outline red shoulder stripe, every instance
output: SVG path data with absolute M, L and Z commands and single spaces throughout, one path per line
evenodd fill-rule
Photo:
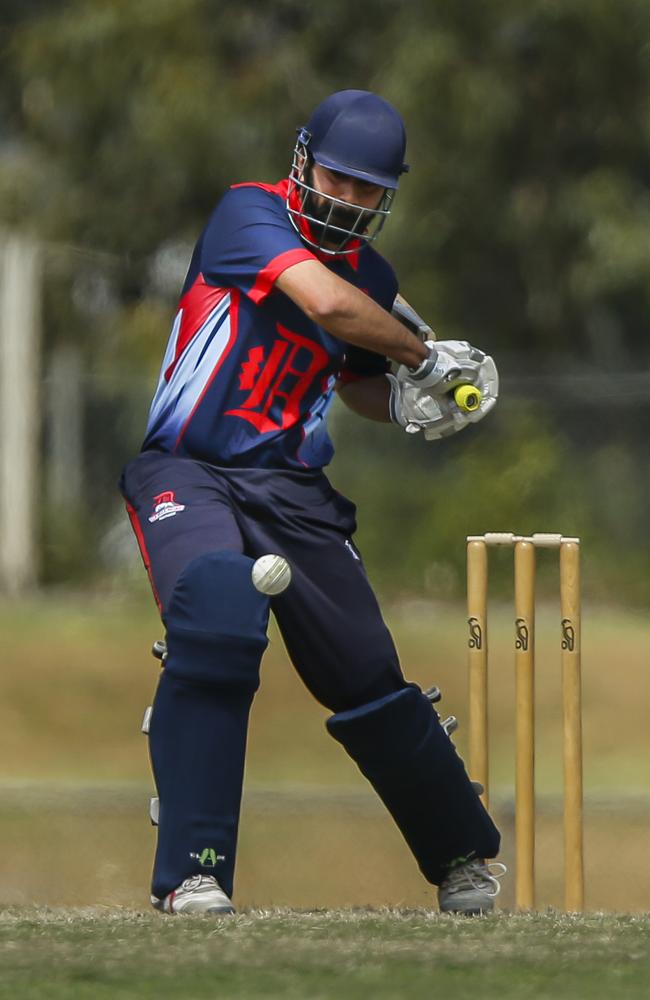
M 276 280 L 284 271 L 295 264 L 305 260 L 316 260 L 315 255 L 305 248 L 295 248 L 295 249 L 283 252 L 274 258 L 263 268 L 258 273 L 255 283 L 248 292 L 248 297 L 257 305 L 266 298 L 271 291 Z

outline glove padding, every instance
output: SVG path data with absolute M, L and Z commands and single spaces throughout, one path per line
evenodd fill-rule
M 461 410 L 455 402 L 452 391 L 439 395 L 432 395 L 430 391 L 404 381 L 400 382 L 396 376 L 387 373 L 391 388 L 389 407 L 391 420 L 405 429 L 407 433 L 416 433 L 422 430 L 426 440 L 436 440 L 443 437 L 447 437 L 482 419 L 496 405 L 496 392 L 482 396 L 479 408 L 471 413 Z M 498 393 L 498 378 L 495 367 L 494 372 Z
M 450 341 L 426 341 L 425 346 L 429 351 L 429 357 L 425 359 L 417 369 L 411 369 L 401 364 L 396 374 L 399 383 L 407 383 L 428 390 L 429 394 L 439 396 L 462 384 L 470 384 L 478 388 L 484 398 L 497 400 L 498 392 L 498 374 L 493 359 L 466 341 L 448 340 Z

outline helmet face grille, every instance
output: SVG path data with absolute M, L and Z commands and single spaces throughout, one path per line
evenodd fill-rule
M 378 207 L 373 209 L 350 203 L 317 190 L 310 182 L 311 158 L 308 151 L 309 133 L 301 128 L 293 153 L 286 204 L 287 211 L 292 224 L 302 239 L 323 254 L 333 256 L 353 254 L 376 238 L 390 212 L 394 191 L 387 188 Z M 318 208 L 315 198 L 319 198 Z

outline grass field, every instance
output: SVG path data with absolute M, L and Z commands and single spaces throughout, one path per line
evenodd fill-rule
M 0 904 L 145 906 L 154 835 L 145 816 L 150 785 L 145 738 L 138 732 L 143 711 L 154 690 L 158 668 L 148 649 L 161 630 L 151 603 L 137 595 L 130 600 L 53 598 L 0 606 L 4 666 L 0 676 Z M 396 829 L 342 750 L 324 732 L 325 711 L 313 702 L 293 673 L 275 632 L 264 661 L 262 688 L 254 704 L 241 834 L 236 897 L 240 908 L 364 906 L 435 907 L 435 893 L 421 878 Z M 650 623 L 641 616 L 605 608 L 584 609 L 584 703 L 587 894 L 588 908 L 625 913 L 650 911 L 650 872 L 645 862 L 650 824 L 650 732 L 646 724 L 650 690 L 647 652 L 650 647 Z M 540 815 L 537 859 L 540 907 L 562 905 L 560 702 L 557 608 L 543 606 L 538 621 L 538 700 L 537 767 Z M 412 604 L 392 609 L 388 615 L 408 676 L 425 686 L 435 681 L 444 689 L 443 710 L 459 715 L 462 725 L 455 739 L 461 753 L 465 750 L 466 663 L 464 610 L 460 606 Z M 513 864 L 513 693 L 510 608 L 495 606 L 491 620 L 491 696 L 493 803 L 504 837 L 503 860 Z M 512 878 L 506 878 L 501 899 L 505 908 L 512 905 Z
M 152 606 L 136 595 L 131 600 L 61 598 L 0 605 L 4 663 L 0 678 L 0 997 L 15 1000 L 110 1000 L 237 998 L 405 1000 L 435 996 L 488 1000 L 646 998 L 650 995 L 650 871 L 646 862 L 650 811 L 650 733 L 648 729 L 650 624 L 640 616 L 604 608 L 585 609 L 584 651 L 587 916 L 565 916 L 546 908 L 562 906 L 560 702 L 557 608 L 544 606 L 538 620 L 538 905 L 540 914 L 512 916 L 513 880 L 506 877 L 498 915 L 482 921 L 438 916 L 434 889 L 423 881 L 396 829 L 347 758 L 324 732 L 325 711 L 313 703 L 294 675 L 275 631 L 263 667 L 263 687 L 254 705 L 235 897 L 241 915 L 226 921 L 162 917 L 148 910 L 148 880 L 155 835 L 145 816 L 151 782 L 140 720 L 154 690 L 158 668 L 148 649 L 160 632 Z M 393 609 L 388 616 L 408 676 L 426 687 L 436 681 L 444 690 L 443 710 L 459 715 L 458 751 L 465 752 L 465 614 L 460 606 L 412 604 Z M 510 609 L 497 605 L 491 617 L 491 699 L 493 804 L 504 838 L 503 861 L 513 866 L 513 693 Z
M 74 911 L 0 909 L 1 995 L 22 1000 L 162 1000 L 167 997 L 199 1000 L 221 996 L 230 1000 L 319 1000 L 324 997 L 339 1000 L 414 1000 L 433 996 L 488 1000 L 612 1000 L 646 1000 L 650 984 L 650 917 L 568 916 L 554 914 L 465 920 L 419 911 L 340 911 L 336 912 L 254 911 L 220 922 L 194 918 L 164 919 L 151 914 L 93 910 Z

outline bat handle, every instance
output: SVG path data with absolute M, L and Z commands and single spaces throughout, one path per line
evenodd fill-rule
M 481 401 L 481 393 L 479 389 L 472 385 L 465 384 L 456 387 L 453 391 L 454 399 L 459 409 L 465 412 L 473 412 L 479 409 Z

